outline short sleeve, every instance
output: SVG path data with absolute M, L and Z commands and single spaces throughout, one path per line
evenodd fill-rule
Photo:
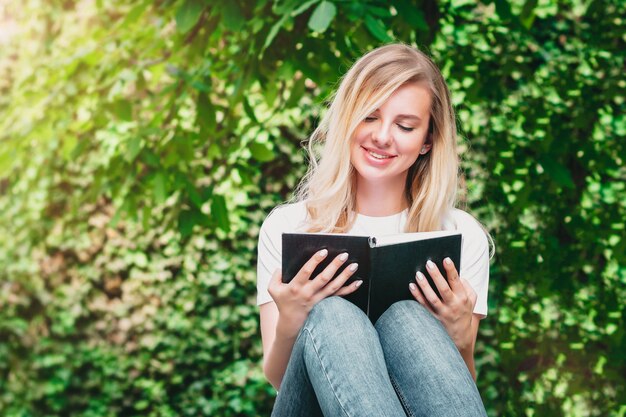
M 303 231 L 306 226 L 307 210 L 304 202 L 297 202 L 295 203 L 285 204 L 275 207 L 262 224 L 259 235 L 257 251 L 257 304 L 260 305 L 273 301 L 268 291 L 268 287 L 272 276 L 275 271 L 282 268 L 282 234 L 285 233 Z
M 477 300 L 473 312 L 484 317 L 487 316 L 488 304 L 487 305 L 489 280 L 489 245 L 486 233 L 477 221 L 469 214 L 460 210 L 455 210 L 455 220 L 457 230 L 461 231 L 463 239 L 461 257 L 461 267 L 459 273 L 462 278 L 467 280 L 477 294 Z
M 281 268 L 281 238 L 282 232 L 280 229 L 280 215 L 277 211 L 273 211 L 265 220 L 262 225 L 260 231 L 258 245 L 257 280 L 257 306 L 268 302 L 273 301 L 268 291 L 269 282 L 275 270 Z

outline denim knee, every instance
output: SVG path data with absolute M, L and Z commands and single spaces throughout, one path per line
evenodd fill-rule
M 445 339 L 449 338 L 448 334 L 440 321 L 429 312 L 426 308 L 416 301 L 410 300 L 403 300 L 395 303 L 385 311 L 377 321 L 375 327 L 382 339 L 389 337 L 397 341 L 406 337 L 414 344 L 422 342 L 426 344 L 425 348 L 431 348 L 433 339 Z M 413 337 L 408 329 L 419 330 L 420 337 Z
M 394 303 L 386 310 L 376 322 L 376 326 L 401 326 L 408 321 L 416 321 L 424 323 L 424 325 L 429 325 L 442 326 L 439 320 L 430 313 L 426 308 L 416 301 L 412 300 L 405 300 Z
M 318 329 L 325 328 L 330 332 L 339 334 L 343 334 L 357 328 L 369 327 L 373 330 L 371 323 L 363 311 L 350 302 L 338 296 L 333 296 L 324 299 L 317 303 L 311 311 L 303 327 L 309 329 L 314 328 Z

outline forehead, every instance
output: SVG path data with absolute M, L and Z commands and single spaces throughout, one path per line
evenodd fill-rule
M 380 106 L 378 110 L 398 114 L 414 115 L 420 117 L 430 114 L 431 100 L 431 91 L 426 83 L 413 82 L 404 84 L 394 91 L 386 101 Z

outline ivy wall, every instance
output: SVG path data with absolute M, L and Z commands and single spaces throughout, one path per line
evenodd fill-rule
M 422 1 L 292 0 L 27 0 L 0 3 L 0 414 L 6 416 L 198 416 L 268 416 L 275 394 L 262 375 L 258 310 L 255 304 L 256 240 L 261 222 L 272 207 L 288 198 L 307 167 L 301 143 L 312 132 L 337 81 L 355 59 L 374 47 L 396 40 L 415 45 L 431 54 L 447 78 L 458 114 L 464 183 L 459 204 L 474 213 L 490 229 L 498 248 L 492 262 L 489 317 L 482 321 L 477 349 L 478 385 L 490 416 L 626 416 L 626 235 L 623 228 L 626 215 L 626 4 L 620 0 L 426 0 Z

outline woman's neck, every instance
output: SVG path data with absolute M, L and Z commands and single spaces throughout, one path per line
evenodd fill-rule
M 391 184 L 373 184 L 370 182 L 360 181 L 357 178 L 356 205 L 356 212 L 367 216 L 376 217 L 388 216 L 399 213 L 408 207 L 405 197 L 404 183 L 396 181 Z

